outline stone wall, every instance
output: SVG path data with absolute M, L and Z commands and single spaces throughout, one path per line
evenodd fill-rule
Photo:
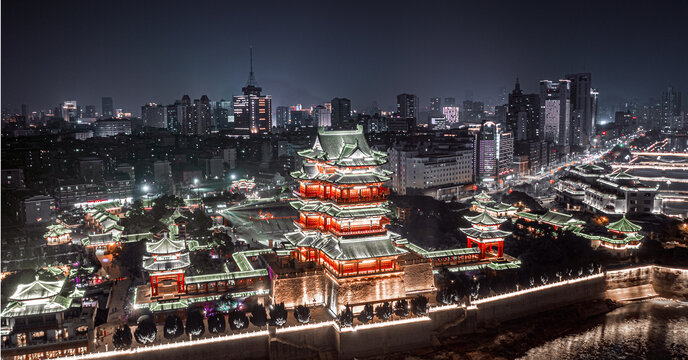
M 434 276 L 432 270 L 432 264 L 429 262 L 422 262 L 420 263 L 412 264 L 404 266 L 404 277 L 403 277 L 406 293 L 428 291 L 432 290 L 434 287 Z
M 380 274 L 372 276 L 362 276 L 343 278 L 338 279 L 338 289 L 337 306 L 340 308 L 348 304 L 352 304 L 377 301 L 405 297 L 406 293 L 403 274 L 396 271 L 396 273 Z
M 331 292 L 332 284 L 328 277 L 327 277 L 322 269 L 311 273 L 300 276 L 286 277 L 277 277 L 272 280 L 272 287 L 273 299 L 275 303 L 279 303 L 284 302 L 287 308 L 291 308 L 299 305 L 306 304 L 318 303 L 322 303 L 326 304 Z
M 652 281 L 653 287 L 658 294 L 663 297 L 672 298 L 684 301 L 688 301 L 688 270 L 669 268 L 654 266 L 652 274 Z

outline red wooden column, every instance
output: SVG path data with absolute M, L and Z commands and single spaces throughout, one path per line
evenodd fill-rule
M 151 281 L 151 295 L 153 296 L 157 296 L 158 292 L 157 276 L 152 276 L 150 277 Z

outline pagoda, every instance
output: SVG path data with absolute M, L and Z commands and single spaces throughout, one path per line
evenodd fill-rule
M 302 169 L 291 174 L 300 184 L 295 194 L 298 200 L 290 203 L 300 213 L 295 223 L 297 231 L 285 234 L 285 249 L 289 249 L 290 257 L 301 263 L 313 263 L 324 268 L 332 282 L 325 285 L 323 303 L 330 303 L 332 309 L 355 300 L 366 301 L 404 296 L 409 289 L 409 283 L 404 284 L 402 267 L 398 258 L 410 252 L 395 243 L 402 237 L 387 230 L 389 210 L 386 206 L 389 189 L 383 185 L 389 180 L 391 172 L 379 167 L 387 162 L 387 154 L 370 149 L 364 136 L 362 127 L 358 126 L 355 130 L 326 131 L 320 127 L 313 147 L 298 153 L 304 159 Z M 364 283 L 368 291 L 352 290 Z M 378 280 L 386 282 L 379 286 Z
M 607 248 L 616 249 L 636 249 L 640 247 L 640 243 L 643 238 L 643 236 L 637 233 L 642 229 L 642 227 L 632 222 L 626 218 L 624 213 L 621 219 L 606 226 L 607 230 L 612 234 L 612 238 L 600 237 L 601 245 Z
M 465 216 L 463 217 L 471 223 L 471 228 L 459 228 L 467 237 L 467 247 L 470 248 L 476 245 L 480 250 L 479 258 L 484 259 L 491 256 L 504 257 L 503 248 L 504 238 L 512 234 L 498 229 L 505 220 L 496 218 L 485 211 L 476 216 Z M 495 255 L 493 250 L 494 245 L 498 248 Z
M 474 196 L 474 200 L 472 203 L 472 210 L 478 212 L 488 212 L 491 216 L 498 217 L 514 216 L 518 210 L 517 208 L 511 205 L 501 202 L 497 202 L 492 199 L 489 194 L 484 191 Z
M 142 266 L 149 274 L 151 286 L 151 296 L 155 296 L 173 293 L 185 293 L 184 280 L 185 271 L 190 265 L 190 260 L 185 241 L 174 238 L 174 235 L 166 232 L 160 240 L 154 240 L 146 243 L 146 254 L 143 258 L 143 262 Z

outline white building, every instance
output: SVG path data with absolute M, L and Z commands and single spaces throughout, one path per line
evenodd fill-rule
M 36 195 L 23 200 L 21 204 L 21 211 L 23 223 L 29 225 L 54 222 L 56 218 L 56 210 L 55 201 L 53 197 L 42 195 Z

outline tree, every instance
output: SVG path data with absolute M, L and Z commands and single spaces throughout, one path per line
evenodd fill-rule
M 208 318 L 208 328 L 209 332 L 213 334 L 224 333 L 226 329 L 226 324 L 224 315 L 221 313 L 216 313 L 218 314 L 213 315 Z
M 169 194 L 165 194 L 155 199 L 152 207 L 151 214 L 153 218 L 157 221 L 161 219 L 167 212 L 168 209 L 174 208 L 185 205 L 182 198 Z
M 346 305 L 346 307 L 341 313 L 339 317 L 339 322 L 340 326 L 344 327 L 351 326 L 353 323 L 353 317 L 354 319 L 353 313 L 349 305 Z
M 264 306 L 256 304 L 252 307 L 251 311 L 251 315 L 252 315 L 250 319 L 251 323 L 258 327 L 264 327 L 267 323 L 268 322 L 266 310 Z
M 178 337 L 184 334 L 184 326 L 182 321 L 180 317 L 175 314 L 172 314 L 167 316 L 164 327 L 164 331 L 163 336 L 167 339 L 173 339 Z
M 249 321 L 247 316 L 246 316 L 244 311 L 237 309 L 233 309 L 229 314 L 229 325 L 232 330 L 240 330 L 249 326 Z
M 298 305 L 294 310 L 294 316 L 299 323 L 303 324 L 307 324 L 310 320 L 310 309 L 307 307 L 303 305 Z
M 454 296 L 449 288 L 442 288 L 437 292 L 436 299 L 437 300 L 439 304 L 440 303 L 444 305 L 448 305 L 452 304 L 454 300 Z
M 384 302 L 383 304 L 376 307 L 375 310 L 376 316 L 381 320 L 386 320 L 390 318 L 392 316 L 393 312 L 392 305 L 388 302 Z
M 155 341 L 157 334 L 157 328 L 153 320 L 150 316 L 144 316 L 138 321 L 136 330 L 134 333 L 134 337 L 139 344 L 146 345 L 151 343 Z
M 125 272 L 128 277 L 133 278 L 139 276 L 141 272 L 140 269 L 142 258 L 146 250 L 144 241 L 137 241 L 139 242 L 125 243 L 121 244 L 121 247 L 116 247 L 113 253 L 113 259 L 116 260 L 120 268 Z
M 274 305 L 270 310 L 270 324 L 274 326 L 282 326 L 286 323 L 287 319 L 287 312 L 285 308 L 283 301 L 282 303 Z
M 394 308 L 394 314 L 400 317 L 407 317 L 409 314 L 409 305 L 407 299 L 403 299 L 396 302 Z
M 126 349 L 130 347 L 132 343 L 132 335 L 129 326 L 126 324 L 116 329 L 113 335 L 113 345 L 116 350 Z
M 215 305 L 215 310 L 219 312 L 225 313 L 229 313 L 231 310 L 236 308 L 238 304 L 238 303 L 235 299 L 234 300 L 230 294 L 223 294 L 221 297 L 216 300 Z
M 416 297 L 411 300 L 411 304 L 412 312 L 417 316 L 421 316 L 426 314 L 428 310 L 428 302 L 429 304 L 428 298 L 422 295 L 417 295 Z
M 203 320 L 203 315 L 197 310 L 191 310 L 187 315 L 186 323 L 185 327 L 187 335 L 190 335 L 198 337 L 203 335 L 205 331 L 205 326 Z
M 366 304 L 361 312 L 358 316 L 358 320 L 363 323 L 367 323 L 373 319 L 374 314 L 374 310 L 372 304 Z

